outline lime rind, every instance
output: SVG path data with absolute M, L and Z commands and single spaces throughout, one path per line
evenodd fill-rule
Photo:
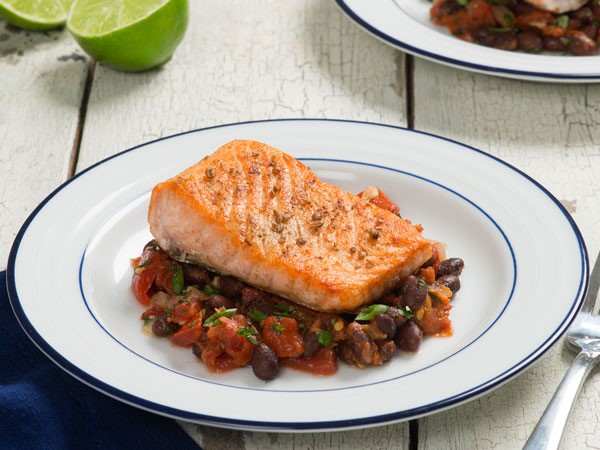
M 96 35 L 81 34 L 76 25 L 76 19 L 78 15 L 83 13 L 92 4 L 99 7 L 108 4 L 114 6 L 117 2 L 109 0 L 76 0 L 67 19 L 67 29 L 86 53 L 99 63 L 120 71 L 135 72 L 151 69 L 163 65 L 171 59 L 172 55 L 184 36 L 188 23 L 189 9 L 188 0 L 168 0 L 161 2 L 161 6 L 149 13 L 145 13 L 140 17 L 129 21 L 129 25 L 116 29 L 111 29 L 102 34 Z M 120 0 L 121 4 L 126 0 Z
M 79 36 L 88 38 L 104 36 L 132 26 L 146 19 L 168 4 L 170 0 L 115 0 L 108 2 L 104 0 L 76 0 L 68 15 L 67 21 L 70 32 Z
M 58 27 L 66 23 L 69 7 L 73 0 L 0 0 L 0 16 L 5 19 L 8 23 L 18 27 L 35 31 L 41 31 Z

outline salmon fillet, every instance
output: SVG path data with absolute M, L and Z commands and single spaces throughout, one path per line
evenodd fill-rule
M 150 231 L 160 246 L 176 260 L 199 264 L 221 273 L 234 276 L 249 284 L 281 296 L 299 304 L 323 312 L 353 312 L 375 301 L 392 288 L 399 280 L 415 271 L 432 256 L 431 243 L 409 222 L 335 186 L 320 181 L 310 169 L 289 155 L 266 144 L 254 141 L 234 140 L 173 178 L 159 184 L 153 189 L 148 214 Z

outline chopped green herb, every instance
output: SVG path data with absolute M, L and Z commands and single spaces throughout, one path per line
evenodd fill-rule
M 400 314 L 401 315 L 408 319 L 412 319 L 414 316 L 414 314 L 409 306 L 404 306 L 406 307 L 399 307 L 397 308 Z
M 275 305 L 275 307 L 278 311 L 275 312 L 275 315 L 288 317 L 292 317 L 292 315 L 291 314 L 297 309 L 292 305 L 279 304 Z
M 507 25 L 511 27 L 514 25 L 514 20 L 512 16 L 508 14 L 505 14 L 504 16 L 504 20 Z
M 417 281 L 418 286 L 421 287 L 426 286 L 426 282 L 421 278 L 420 277 Z
M 178 265 L 174 265 L 170 267 L 170 268 L 173 273 L 172 278 L 172 288 L 174 293 L 178 295 L 181 294 L 184 288 L 184 279 L 183 268 Z
M 355 319 L 357 321 L 370 321 L 374 316 L 379 314 L 383 314 L 387 312 L 389 308 L 389 306 L 381 304 L 374 304 L 365 308 L 359 312 Z
M 249 327 L 251 328 L 237 328 L 236 333 L 242 336 L 246 337 L 249 342 L 255 345 L 258 345 L 258 341 L 255 337 L 257 332 L 255 328 L 253 327 Z
M 147 265 L 152 262 L 152 258 L 148 258 L 147 260 L 140 264 L 136 266 L 134 270 L 137 269 L 145 267 Z
M 286 330 L 285 326 L 275 323 L 273 323 L 271 327 L 271 330 L 275 331 L 277 336 L 279 336 L 281 333 L 282 332 Z
M 565 14 L 556 17 L 553 24 L 561 28 L 568 28 L 569 22 L 569 16 Z
M 431 298 L 433 302 L 437 303 L 441 303 L 442 300 L 435 294 L 434 293 L 430 293 L 430 298 Z
M 337 321 L 337 319 L 335 318 L 331 318 L 330 320 L 330 324 L 333 326 L 335 326 L 335 325 Z
M 489 32 L 498 33 L 510 32 L 512 29 L 508 27 L 488 27 Z
M 212 285 L 208 284 L 204 287 L 203 292 L 204 294 L 208 296 L 215 294 L 217 294 L 220 292 L 219 289 Z
M 237 308 L 233 308 L 215 312 L 204 321 L 204 327 L 211 327 L 220 324 L 219 318 L 224 317 L 230 318 L 237 312 Z
M 331 346 L 333 342 L 333 338 L 332 334 L 328 331 L 324 330 L 320 330 L 317 334 L 317 338 L 320 344 L 324 346 L 325 347 L 329 347 Z
M 267 315 L 255 308 L 250 311 L 248 315 L 250 318 L 252 320 L 259 323 L 268 317 L 267 316 Z
M 468 4 L 468 0 L 457 0 L 457 3 L 462 6 L 466 6 Z

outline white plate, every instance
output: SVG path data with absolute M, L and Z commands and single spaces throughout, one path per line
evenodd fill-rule
M 100 162 L 59 187 L 32 214 L 18 234 L 10 254 L 7 277 L 11 303 L 22 326 L 37 345 L 64 370 L 93 387 L 127 403 L 168 416 L 205 424 L 244 429 L 289 431 L 328 430 L 369 426 L 404 420 L 448 408 L 487 392 L 521 372 L 554 344 L 576 313 L 587 285 L 588 271 L 587 252 L 577 227 L 558 201 L 532 179 L 505 163 L 475 149 L 431 135 L 384 125 L 330 120 L 285 120 L 235 124 L 190 132 L 142 145 Z M 139 317 L 143 309 L 130 293 L 130 258 L 138 255 L 149 236 L 145 215 L 151 188 L 234 138 L 261 140 L 302 159 L 324 180 L 356 193 L 368 185 L 378 185 L 402 206 L 402 215 L 425 226 L 425 236 L 447 242 L 449 255 L 465 259 L 461 288 L 451 313 L 456 333 L 450 338 L 427 338 L 417 355 L 400 354 L 385 366 L 359 370 L 342 364 L 334 377 L 317 377 L 285 369 L 276 380 L 266 383 L 256 379 L 248 367 L 222 375 L 209 374 L 188 349 L 174 348 L 167 341 L 143 334 Z
M 407 52 L 436 62 L 471 71 L 512 78 L 553 82 L 600 82 L 600 55 L 581 57 L 548 53 L 538 54 L 500 50 L 463 41 L 448 33 L 445 27 L 437 26 L 431 22 L 429 13 L 432 3 L 426 0 L 335 0 L 341 9 L 360 26 L 385 42 Z

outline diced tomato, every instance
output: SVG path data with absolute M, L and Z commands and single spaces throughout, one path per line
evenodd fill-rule
M 374 187 L 369 187 L 360 193 L 359 196 L 369 202 L 381 208 L 391 212 L 395 214 L 399 213 L 400 209 L 391 199 L 378 188 Z
M 279 358 L 296 357 L 301 356 L 304 352 L 304 343 L 299 331 L 297 321 L 293 318 L 277 316 L 269 316 L 261 322 L 263 340 L 275 353 Z
M 236 315 L 231 318 L 223 317 L 219 317 L 219 324 L 209 328 L 207 333 L 208 341 L 203 347 L 201 358 L 211 372 L 224 372 L 234 368 L 244 366 L 250 362 L 255 346 L 244 336 L 236 332 L 241 328 L 245 328 L 249 326 L 246 318 L 241 315 Z
M 418 272 L 418 277 L 423 279 L 427 284 L 432 284 L 435 280 L 435 272 L 434 267 L 430 266 L 425 268 L 421 268 Z
M 424 308 L 424 312 L 423 317 L 419 320 L 414 319 L 417 324 L 422 330 L 424 335 L 441 337 L 448 336 L 452 336 L 453 332 L 451 322 L 449 318 L 449 314 L 452 307 L 451 304 L 447 304 L 434 300 L 430 307 Z
M 535 29 L 541 30 L 548 26 L 552 24 L 554 19 L 553 15 L 549 12 L 538 10 L 532 10 L 532 11 L 517 15 L 515 22 L 516 27 L 520 30 L 524 30 Z
M 460 36 L 466 35 L 467 29 L 469 22 L 468 12 L 464 9 L 458 11 L 443 18 L 441 21 L 442 24 L 447 27 L 450 32 L 455 35 Z
M 199 303 L 190 301 L 184 297 L 178 296 L 172 296 L 170 301 L 173 305 L 169 309 L 168 321 L 180 324 L 183 324 L 189 321 L 193 318 L 197 316 L 200 311 L 201 307 Z
M 439 269 L 440 263 L 440 257 L 438 249 L 436 245 L 431 245 L 432 251 L 432 258 L 431 256 L 429 267 L 432 267 L 434 271 L 434 278 L 437 273 Z
M 165 289 L 170 295 L 172 292 L 172 284 L 173 272 L 170 268 L 174 263 L 163 250 L 161 250 L 153 241 L 145 246 L 144 250 L 134 270 L 131 286 L 133 293 L 141 304 L 148 305 L 152 296 L 153 286 Z
M 335 374 L 337 370 L 336 355 L 333 349 L 323 347 L 313 355 L 309 357 L 289 358 L 282 358 L 280 361 L 283 366 L 310 373 L 317 375 L 322 375 L 326 376 Z
M 164 309 L 161 307 L 157 305 L 152 305 L 142 313 L 141 318 L 143 320 L 158 316 L 164 313 Z
M 202 323 L 203 318 L 201 313 L 198 314 L 180 327 L 178 331 L 171 336 L 171 341 L 176 345 L 184 347 L 188 347 L 199 341 L 203 330 Z
M 564 28 L 556 26 L 547 26 L 543 28 L 542 32 L 543 36 L 547 36 L 559 38 L 567 36 L 568 30 Z
M 474 30 L 480 27 L 487 26 L 495 26 L 496 22 L 494 16 L 492 6 L 485 0 L 472 0 L 466 5 L 466 9 L 468 16 L 468 27 L 470 31 Z

